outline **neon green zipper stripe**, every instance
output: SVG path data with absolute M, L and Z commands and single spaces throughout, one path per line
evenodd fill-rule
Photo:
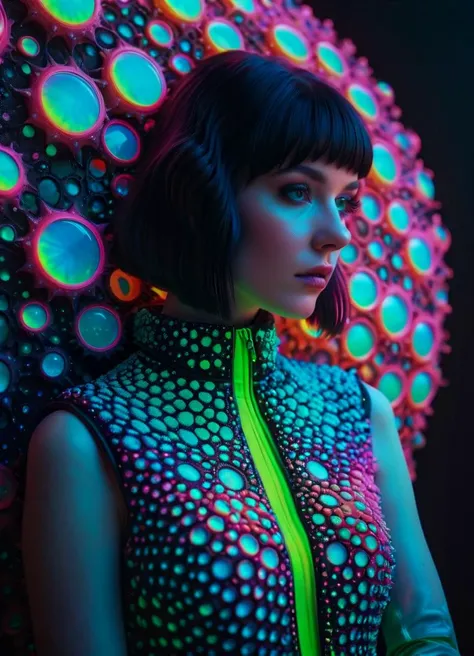
M 284 474 L 280 458 L 273 440 L 259 410 L 254 394 L 252 379 L 252 363 L 256 358 L 251 329 L 244 328 L 235 330 L 235 336 L 233 370 L 233 383 L 235 396 L 244 433 L 273 510 L 277 518 L 289 554 L 293 577 L 298 635 L 301 656 L 320 656 L 320 648 L 315 576 L 313 564 L 313 557 L 308 537 L 301 522 Z

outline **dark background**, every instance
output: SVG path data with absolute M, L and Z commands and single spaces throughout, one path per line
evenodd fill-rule
M 423 144 L 421 156 L 427 167 L 435 172 L 436 197 L 443 205 L 442 213 L 445 224 L 452 233 L 453 242 L 446 260 L 456 275 L 450 283 L 450 300 L 453 310 L 447 322 L 452 352 L 442 360 L 443 373 L 451 385 L 438 391 L 427 433 L 427 446 L 416 454 L 418 464 L 415 491 L 424 530 L 441 577 L 455 625 L 462 656 L 474 655 L 474 508 L 471 498 L 471 487 L 474 483 L 473 459 L 474 453 L 474 209 L 474 107 L 474 38 L 472 34 L 474 7 L 470 2 L 440 0 L 438 6 L 427 0 L 309 0 L 318 19 L 331 18 L 340 37 L 352 39 L 357 47 L 357 55 L 367 57 L 377 79 L 386 81 L 394 88 L 396 103 L 403 111 L 402 122 L 420 135 Z

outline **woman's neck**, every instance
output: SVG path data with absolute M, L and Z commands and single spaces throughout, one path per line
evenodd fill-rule
M 194 308 L 183 303 L 174 295 L 169 292 L 164 303 L 162 314 L 187 321 L 191 321 L 214 324 L 227 325 L 235 327 L 245 327 L 252 323 L 259 311 L 254 309 L 245 311 L 234 311 L 231 319 L 227 320 L 202 310 Z

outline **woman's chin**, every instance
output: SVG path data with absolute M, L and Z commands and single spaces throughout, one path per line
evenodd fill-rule
M 293 298 L 284 303 L 278 304 L 278 309 L 274 308 L 272 309 L 268 308 L 268 311 L 286 319 L 297 320 L 307 320 L 314 314 L 317 297 L 314 293 L 311 297 L 297 299 Z

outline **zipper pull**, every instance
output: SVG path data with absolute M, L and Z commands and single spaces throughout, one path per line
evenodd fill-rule
M 255 363 L 257 359 L 256 353 L 252 336 L 250 334 L 250 336 L 247 342 L 247 347 L 250 352 L 251 356 L 252 362 Z

